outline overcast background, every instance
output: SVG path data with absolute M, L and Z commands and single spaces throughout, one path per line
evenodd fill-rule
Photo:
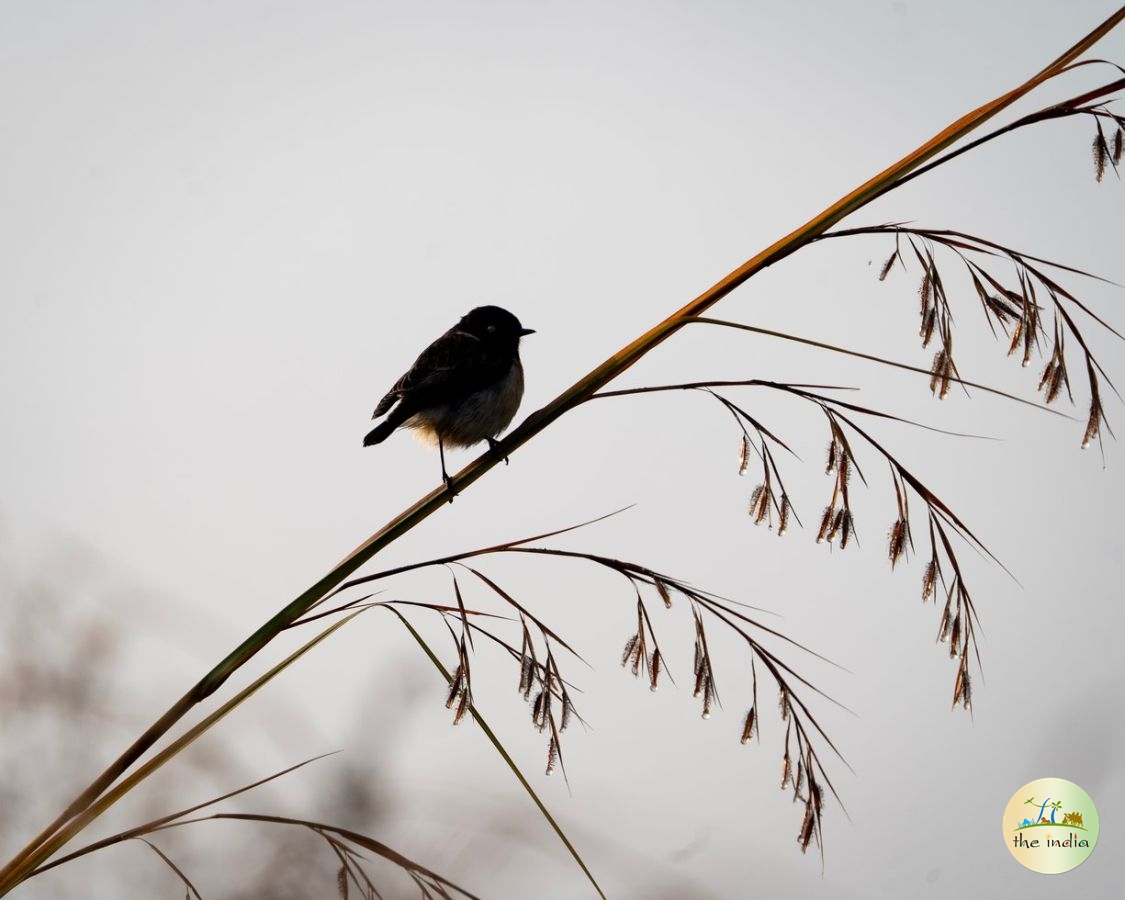
M 369 410 L 424 346 L 475 304 L 499 303 L 538 333 L 524 341 L 528 413 L 753 254 L 957 118 L 1033 74 L 1114 10 L 1111 2 L 614 3 L 70 2 L 0 3 L 0 560 L 7 681 L 0 730 L 8 783 L 0 795 L 0 857 L 6 858 L 206 669 L 378 527 L 437 483 L 436 455 L 404 434 L 364 450 Z M 955 669 L 934 641 L 939 610 L 919 604 L 920 559 L 891 574 L 884 549 L 894 507 L 884 464 L 867 454 L 870 491 L 857 501 L 858 546 L 840 553 L 812 540 L 831 485 L 822 470 L 826 431 L 813 411 L 754 392 L 735 394 L 801 455 L 783 462 L 804 526 L 779 539 L 744 514 L 756 478 L 737 474 L 738 434 L 726 412 L 703 395 L 664 395 L 594 403 L 566 417 L 381 556 L 380 568 L 565 526 L 635 503 L 628 512 L 557 543 L 643 563 L 773 612 L 763 620 L 847 669 L 777 646 L 787 661 L 853 712 L 814 707 L 847 762 L 829 769 L 849 813 L 827 808 L 824 865 L 795 845 L 800 813 L 778 789 L 779 722 L 766 714 L 759 747 L 737 741 L 748 700 L 746 655 L 724 643 L 717 677 L 724 707 L 705 722 L 690 695 L 692 634 L 687 608 L 651 608 L 676 684 L 653 694 L 617 666 L 636 613 L 626 584 L 573 564 L 490 560 L 485 569 L 584 654 L 563 671 L 584 692 L 564 749 L 569 780 L 542 776 L 546 739 L 531 729 L 512 666 L 482 651 L 475 698 L 613 897 L 822 897 L 1107 896 L 1120 881 L 1122 630 L 1124 452 L 1118 442 L 1080 452 L 1086 397 L 1080 360 L 1073 360 L 1074 421 L 978 394 L 933 401 L 925 379 L 739 333 L 680 333 L 627 375 L 627 384 L 751 377 L 863 387 L 857 401 L 988 440 L 950 437 L 887 422 L 870 427 L 978 533 L 1014 576 L 967 548 L 960 555 L 983 623 L 974 715 L 948 711 Z M 151 815 L 210 797 L 316 753 L 342 749 L 242 808 L 352 825 L 488 897 L 584 897 L 590 888 L 477 729 L 452 727 L 438 676 L 394 618 L 374 612 L 349 625 L 201 742 L 190 761 L 152 785 Z M 848 224 L 900 221 L 959 228 L 1125 282 L 1119 178 L 1093 179 L 1090 123 L 1073 120 L 1011 135 L 881 201 Z M 917 267 L 876 280 L 892 242 L 865 238 L 813 246 L 763 274 L 719 306 L 720 315 L 929 366 L 917 338 Z M 1000 816 L 1013 791 L 1045 775 L 1077 781 L 1101 810 L 1100 846 L 1079 870 L 1050 878 L 1022 869 L 1004 847 Z M 202 824 L 177 856 L 206 897 L 250 896 L 283 839 L 276 829 Z M 179 896 L 176 880 L 146 848 L 129 845 L 48 874 L 20 890 L 26 897 Z M 1042 363 L 1023 370 L 992 342 L 970 286 L 951 275 L 961 374 L 1033 397 Z M 33 664 L 86 691 L 83 719 L 27 695 Z M 1065 283 L 1121 328 L 1125 323 L 1119 287 L 1069 277 Z M 388 596 L 448 603 L 449 574 L 438 571 L 391 584 Z M 1077 71 L 1021 111 L 1078 93 L 1114 75 L 1108 68 Z M 1109 375 L 1125 383 L 1120 343 L 1087 327 Z M 317 896 L 331 896 L 334 867 L 327 849 L 307 847 L 322 862 Z M 135 798 L 104 829 L 134 824 L 149 806 Z M 1125 63 L 1125 31 L 1093 53 Z M 419 616 L 426 633 L 451 658 L 441 625 Z M 1105 391 L 1111 426 L 1125 429 L 1122 403 Z

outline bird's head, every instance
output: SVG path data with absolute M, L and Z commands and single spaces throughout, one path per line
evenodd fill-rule
M 524 328 L 516 317 L 505 309 L 495 306 L 482 306 L 474 309 L 464 316 L 459 323 L 459 329 L 488 343 L 517 347 L 520 337 L 534 333 L 533 329 Z

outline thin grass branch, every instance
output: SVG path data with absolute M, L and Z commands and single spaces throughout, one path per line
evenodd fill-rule
M 936 330 L 939 346 L 930 369 L 930 391 L 944 399 L 953 383 L 967 387 L 969 383 L 961 379 L 954 361 L 951 306 L 935 254 L 935 247 L 949 252 L 968 276 L 993 336 L 1005 335 L 1009 357 L 1018 353 L 1024 368 L 1037 356 L 1045 361 L 1037 386 L 1047 404 L 1053 403 L 1064 389 L 1073 403 L 1066 348 L 1068 335 L 1079 346 L 1086 372 L 1090 404 L 1082 441 L 1084 448 L 1109 429 L 1098 383 L 1102 380 L 1117 392 L 1104 368 L 1094 355 L 1074 313 L 1080 312 L 1114 337 L 1125 340 L 1125 336 L 1048 273 L 1048 269 L 1089 278 L 1098 278 L 1090 273 L 957 230 L 916 228 L 898 223 L 832 230 L 817 240 L 865 235 L 894 235 L 895 248 L 880 272 L 884 278 L 896 260 L 904 264 L 901 241 L 905 239 L 922 273 L 919 290 L 922 347 L 928 346 Z M 988 267 L 990 260 L 1010 264 L 1013 273 L 1006 282 Z M 1054 316 L 1049 326 L 1045 318 L 1047 313 Z

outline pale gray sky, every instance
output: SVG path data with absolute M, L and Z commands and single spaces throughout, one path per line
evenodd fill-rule
M 67 3 L 45 0 L 0 4 L 0 503 L 5 566 L 49 571 L 78 545 L 122 586 L 113 606 L 134 668 L 121 687 L 137 731 L 210 665 L 380 525 L 435 485 L 437 459 L 405 434 L 363 450 L 371 407 L 420 350 L 473 305 L 498 303 L 538 332 L 524 342 L 527 413 L 753 254 L 961 115 L 1037 71 L 1113 10 L 1112 2 L 611 3 Z M 481 658 L 476 697 L 613 896 L 921 897 L 1103 895 L 1120 880 L 1113 851 L 1125 795 L 1119 703 L 1123 685 L 1120 512 L 1125 456 L 1119 443 L 1080 453 L 1081 424 L 981 396 L 932 401 L 924 380 L 746 335 L 689 329 L 628 374 L 627 384 L 749 377 L 862 386 L 858 402 L 997 441 L 959 439 L 890 424 L 871 427 L 968 522 L 1016 578 L 965 548 L 961 555 L 983 625 L 975 717 L 947 711 L 954 669 L 933 642 L 938 612 L 918 603 L 920 560 L 891 575 L 884 556 L 893 501 L 881 461 L 867 457 L 871 493 L 857 502 L 860 546 L 841 553 L 812 542 L 830 484 L 821 467 L 827 434 L 811 412 L 755 393 L 736 394 L 801 454 L 785 467 L 805 526 L 780 541 L 744 515 L 754 478 L 737 476 L 737 435 L 727 414 L 701 394 L 606 401 L 570 414 L 381 557 L 385 566 L 548 530 L 635 503 L 623 516 L 568 538 L 565 545 L 634 560 L 779 614 L 768 622 L 848 669 L 843 673 L 787 649 L 784 658 L 856 713 L 816 708 L 851 766 L 830 769 L 851 816 L 828 809 L 824 871 L 794 845 L 800 814 L 778 790 L 777 718 L 762 721 L 763 747 L 737 743 L 747 699 L 745 655 L 727 646 L 718 675 L 724 709 L 704 723 L 691 696 L 691 632 L 686 608 L 655 618 L 677 685 L 651 694 L 616 665 L 636 613 L 626 585 L 571 565 L 506 561 L 487 565 L 592 663 L 569 665 L 590 731 L 575 727 L 564 747 L 571 785 L 542 775 L 545 740 L 530 728 L 509 667 Z M 380 613 L 360 618 L 260 698 L 298 723 L 264 741 L 257 709 L 235 716 L 206 740 L 247 748 L 253 776 L 332 748 L 377 767 L 407 797 L 375 836 L 490 897 L 586 897 L 587 887 L 478 732 L 449 726 L 440 682 L 404 632 Z M 1062 122 L 1008 137 L 884 200 L 848 224 L 900 221 L 962 229 L 1123 282 L 1120 180 L 1093 181 L 1089 122 Z M 917 339 L 917 268 L 876 281 L 891 242 L 864 238 L 807 248 L 726 299 L 718 314 L 928 366 Z M 1002 846 L 999 816 L 1017 787 L 1045 775 L 1080 783 L 1102 810 L 1103 847 L 1061 882 L 1021 869 Z M 1041 364 L 1024 371 L 991 342 L 970 286 L 958 283 L 953 295 L 963 375 L 1033 396 Z M 1071 278 L 1065 283 L 1122 328 L 1121 289 Z M 393 596 L 445 602 L 449 576 L 439 572 L 394 585 Z M 41 772 L 50 812 L 95 772 Z M 419 688 L 409 719 L 387 726 L 371 693 L 393 696 Z M 1041 106 L 1113 76 L 1085 69 L 1042 94 Z M 286 813 L 330 820 L 333 808 L 294 786 Z M 1120 344 L 1088 330 L 1111 376 L 1125 384 Z M 73 876 L 64 868 L 22 892 L 51 897 Z M 1125 31 L 1094 54 L 1125 63 Z M 1106 390 L 1110 425 L 1125 430 L 1122 404 Z M 1083 420 L 1086 391 L 1077 358 L 1071 368 Z M 501 833 L 491 816 L 518 817 L 519 836 Z M 41 826 L 39 810 L 15 834 Z

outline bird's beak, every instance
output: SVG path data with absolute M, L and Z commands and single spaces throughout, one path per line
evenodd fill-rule
M 534 329 L 521 328 L 519 333 L 520 337 L 529 335 L 535 333 Z

